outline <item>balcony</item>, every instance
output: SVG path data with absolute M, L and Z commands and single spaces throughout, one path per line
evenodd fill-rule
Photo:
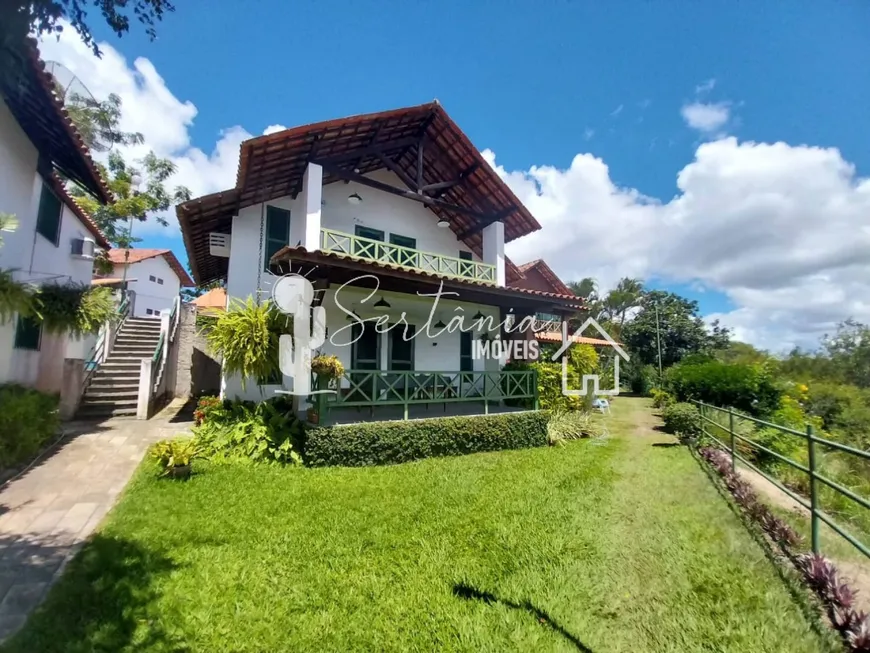
M 495 285 L 497 278 L 495 265 L 466 260 L 455 257 L 423 251 L 329 229 L 321 228 L 320 250 L 335 253 L 365 260 L 394 265 L 410 270 L 428 273 L 441 277 L 448 277 Z
M 374 417 L 374 409 L 397 408 L 402 412 L 396 414 L 384 413 L 381 419 L 406 419 L 425 416 L 421 414 L 410 415 L 408 411 L 416 407 L 443 406 L 444 412 L 448 414 L 448 405 L 468 405 L 467 414 L 477 414 L 522 409 L 539 409 L 539 400 L 536 370 L 446 372 L 431 372 L 387 370 L 346 370 L 341 378 L 331 381 L 328 387 L 334 392 L 311 395 L 310 400 L 325 421 L 328 415 L 345 408 L 370 408 Z M 312 387 L 320 389 L 320 381 L 312 375 Z M 451 409 L 449 414 L 463 414 Z

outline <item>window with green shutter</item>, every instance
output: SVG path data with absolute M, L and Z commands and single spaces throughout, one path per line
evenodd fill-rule
M 397 264 L 415 267 L 419 267 L 416 252 L 410 252 L 403 250 L 393 250 L 391 253 L 391 261 Z M 396 234 L 390 234 L 390 243 L 396 245 L 410 249 L 415 251 L 417 244 L 416 239 Z
M 271 257 L 283 248 L 289 244 L 290 218 L 290 211 L 276 207 L 271 206 L 267 206 L 265 231 L 264 238 L 264 260 L 263 265 L 265 271 L 269 271 Z
M 468 332 L 460 331 L 460 372 L 468 372 L 473 371 L 472 344 L 472 333 Z
M 33 318 L 19 316 L 16 327 L 14 343 L 14 348 L 21 349 L 38 351 L 40 349 L 41 337 L 41 324 Z
M 36 231 L 57 246 L 58 244 L 61 220 L 62 206 L 62 202 L 48 186 L 47 184 L 43 183 L 38 212 Z

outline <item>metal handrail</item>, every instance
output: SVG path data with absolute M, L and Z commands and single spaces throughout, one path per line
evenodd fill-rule
M 114 344 L 114 340 L 120 327 L 129 315 L 130 308 L 130 304 L 127 297 L 125 296 L 109 323 L 104 324 L 100 331 L 97 341 L 86 356 L 85 361 L 85 373 L 82 385 L 82 392 L 86 390 L 94 375 L 104 361 L 106 348 L 110 350 Z M 107 333 L 111 333 L 110 342 L 106 342 Z M 114 325 L 114 329 L 110 328 Z
M 812 549 L 815 554 L 820 552 L 820 523 L 825 523 L 867 557 L 870 557 L 870 548 L 846 530 L 820 508 L 818 498 L 818 481 L 866 509 L 870 509 L 870 500 L 819 473 L 815 445 L 821 445 L 866 460 L 870 460 L 870 452 L 858 449 L 816 436 L 812 424 L 807 424 L 806 433 L 734 411 L 731 407 L 726 409 L 699 401 L 691 400 L 699 408 L 702 420 L 702 433 L 731 455 L 732 467 L 736 459 L 768 480 L 810 512 Z M 734 431 L 734 417 L 742 419 L 804 439 L 807 443 L 809 465 L 805 466 L 754 441 Z M 735 440 L 744 442 L 754 449 L 762 451 L 808 475 L 809 479 L 810 497 L 803 497 L 774 477 L 736 452 Z M 712 424 L 730 436 L 729 445 L 707 431 L 706 423 Z M 707 416 L 708 409 L 728 414 L 728 424 L 724 425 Z
M 495 265 L 411 248 L 330 229 L 321 228 L 321 250 L 367 260 L 385 263 L 417 271 L 448 277 L 478 281 L 495 284 L 497 280 Z

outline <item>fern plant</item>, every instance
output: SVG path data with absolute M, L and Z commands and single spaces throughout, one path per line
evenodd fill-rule
M 0 270 L 0 324 L 5 324 L 17 314 L 24 316 L 32 316 L 37 314 L 34 299 L 34 289 L 31 285 L 16 281 L 12 270 Z
M 102 325 L 113 317 L 115 310 L 110 289 L 103 287 L 93 287 L 83 284 L 70 283 L 64 284 L 49 283 L 41 287 L 36 294 L 36 299 L 39 315 L 46 331 L 53 333 L 68 333 L 77 337 L 87 334 L 97 333 Z
M 249 296 L 245 302 L 233 298 L 227 311 L 217 317 L 210 329 L 205 333 L 209 347 L 214 355 L 222 357 L 224 371 L 229 375 L 238 374 L 241 378 L 242 387 L 245 388 L 247 378 L 271 378 L 279 373 L 279 339 L 282 334 L 292 332 L 292 318 L 280 312 L 272 302 L 264 302 L 259 305 Z

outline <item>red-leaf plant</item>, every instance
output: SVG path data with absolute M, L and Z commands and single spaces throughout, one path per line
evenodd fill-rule
M 831 622 L 841 635 L 852 653 L 870 653 L 870 616 L 854 608 L 856 591 L 842 581 L 836 568 L 830 561 L 818 554 L 808 553 L 798 556 L 795 560 L 809 587 L 819 596 L 828 612 Z M 740 507 L 763 528 L 773 541 L 788 551 L 800 544 L 801 538 L 789 525 L 773 514 L 765 504 L 759 501 L 751 487 L 733 471 L 730 456 L 721 450 L 711 447 L 702 447 L 698 452 L 722 477 L 724 483 Z

